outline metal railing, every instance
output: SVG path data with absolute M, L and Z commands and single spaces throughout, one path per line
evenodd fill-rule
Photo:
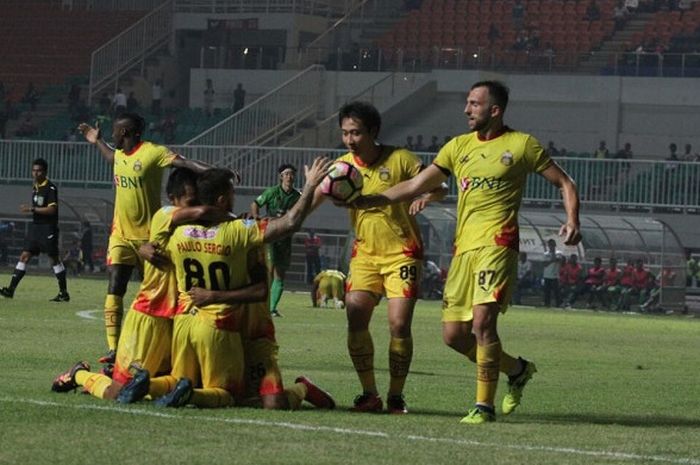
M 167 0 L 140 20 L 94 51 L 91 56 L 90 74 L 88 94 L 88 104 L 90 105 L 94 96 L 101 90 L 113 83 L 116 91 L 121 76 L 130 69 L 140 63 L 142 74 L 144 67 L 145 61 L 148 56 L 164 46 L 168 43 L 173 33 L 173 0 Z
M 62 9 L 77 10 L 112 11 L 150 11 L 162 4 L 162 0 L 56 0 L 56 2 Z
M 270 13 L 301 14 L 327 17 L 341 12 L 336 2 L 317 0 L 176 0 L 175 7 L 175 12 L 182 13 L 202 13 L 217 14 L 240 13 Z
M 322 100 L 318 91 L 321 87 L 324 71 L 322 66 L 312 66 L 295 76 L 196 137 L 188 141 L 185 145 L 266 145 L 279 142 L 281 138 L 294 132 L 298 124 L 311 118 L 315 119 L 321 109 Z
M 631 160 L 576 158 L 565 157 L 556 160 L 577 182 L 582 204 L 613 209 L 663 210 L 680 213 L 700 213 L 700 162 L 675 162 L 648 160 Z M 111 187 L 112 167 L 105 163 L 96 148 L 86 143 L 43 141 L 11 141 L 1 140 L 0 145 L 0 183 L 27 182 L 30 178 L 31 163 L 36 158 L 44 158 L 49 163 L 49 178 L 59 185 L 91 187 Z M 278 182 L 277 168 L 280 163 L 290 163 L 300 168 L 320 155 L 339 156 L 347 151 L 341 149 L 244 146 L 216 146 L 187 145 L 170 147 L 184 156 L 216 165 L 234 168 L 242 173 L 241 189 L 260 190 Z M 549 208 L 561 205 L 560 192 L 539 176 L 530 176 L 524 195 L 525 204 Z M 435 154 L 420 152 L 420 156 L 425 164 L 430 164 Z M 456 184 L 450 178 L 449 197 L 455 199 L 457 191 Z

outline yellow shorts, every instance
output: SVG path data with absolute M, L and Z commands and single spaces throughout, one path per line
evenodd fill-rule
M 174 318 L 172 353 L 172 366 L 171 375 L 177 378 L 186 377 L 192 381 L 195 387 L 212 388 L 222 388 L 228 391 L 236 398 L 240 398 L 243 391 L 243 375 L 244 369 L 243 350 L 240 333 L 218 329 L 207 319 L 198 315 L 182 314 Z
M 337 277 L 330 276 L 332 277 L 324 277 L 320 279 L 318 287 L 318 301 L 324 300 L 335 299 L 344 300 L 344 295 L 343 280 Z
M 116 360 L 112 379 L 125 385 L 133 376 L 129 373 L 129 367 L 132 362 L 136 362 L 153 376 L 159 373 L 170 371 L 170 359 L 172 339 L 172 320 L 168 318 L 156 317 L 134 310 L 129 310 L 123 322 L 116 355 Z
M 388 298 L 417 298 L 418 290 L 422 268 L 422 261 L 411 257 L 401 256 L 388 259 L 371 257 L 359 254 L 351 259 L 350 264 L 346 290 L 349 292 L 354 291 L 368 291 L 380 296 L 384 295 Z
M 126 265 L 142 267 L 144 262 L 138 253 L 138 251 L 141 245 L 145 244 L 148 240 L 127 240 L 112 234 L 109 239 L 107 258 L 107 265 Z
M 518 252 L 505 247 L 492 246 L 468 251 L 453 258 L 450 267 L 444 289 L 442 318 L 442 322 L 469 321 L 473 320 L 472 307 L 476 305 L 497 302 L 500 306 L 500 311 L 505 312 L 510 300 L 513 288 L 517 279 L 517 266 Z
M 274 326 L 267 302 L 249 304 L 247 310 L 244 314 L 241 334 L 245 358 L 245 397 L 248 401 L 263 396 L 281 394 L 284 390 L 281 371 L 278 365 L 278 347 L 275 337 Z

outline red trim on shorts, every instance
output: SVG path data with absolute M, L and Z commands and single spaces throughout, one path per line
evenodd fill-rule
M 240 319 L 236 313 L 239 312 L 231 312 L 221 317 L 218 317 L 215 321 L 215 325 L 217 329 L 234 332 L 239 332 L 241 326 Z
M 112 380 L 121 384 L 125 385 L 134 377 L 128 372 L 128 367 L 125 369 L 121 367 L 117 360 L 114 366 Z
M 421 260 L 423 259 L 423 249 L 422 244 L 413 240 L 409 240 L 403 250 L 403 254 L 408 257 L 410 257 Z
M 499 232 L 495 235 L 494 240 L 496 245 L 506 247 L 515 251 L 519 251 L 519 228 L 515 225 L 504 225 Z

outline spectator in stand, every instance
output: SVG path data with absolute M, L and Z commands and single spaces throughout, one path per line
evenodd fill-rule
M 547 250 L 544 256 L 543 282 L 544 292 L 544 307 L 550 307 L 552 293 L 554 294 L 555 302 L 555 306 L 558 307 L 562 304 L 559 284 L 560 258 L 563 258 L 560 252 L 556 250 L 556 241 L 553 239 L 549 239 L 547 243 Z
M 242 83 L 238 83 L 236 88 L 233 93 L 234 103 L 233 108 L 233 112 L 235 113 L 242 109 L 245 105 L 246 92 L 243 88 Z
M 595 0 L 591 0 L 588 5 L 586 9 L 584 19 L 591 21 L 595 21 L 600 20 L 601 15 L 600 10 Z
M 601 140 L 598 147 L 594 152 L 594 158 L 599 159 L 605 159 L 610 158 L 609 150 L 608 149 L 606 145 L 606 141 L 602 140 Z
M 423 135 L 419 133 L 416 137 L 416 142 L 414 146 L 413 150 L 418 151 L 424 151 L 425 147 L 423 141 Z
M 163 139 L 166 144 L 171 144 L 175 142 L 175 136 L 177 125 L 175 114 L 172 112 L 168 112 L 166 118 L 161 121 L 159 129 L 163 136 Z
M 206 79 L 205 89 L 203 93 L 204 95 L 204 110 L 207 117 L 211 117 L 213 113 L 213 108 L 215 92 L 212 79 Z
M 437 153 L 440 149 L 441 147 L 438 141 L 438 137 L 434 135 L 431 138 L 431 143 L 429 147 L 427 149 L 428 152 L 432 152 Z
M 135 113 L 140 111 L 140 105 L 138 101 L 135 96 L 134 91 L 130 92 L 126 102 L 126 111 L 130 113 Z
M 582 288 L 572 301 L 572 305 L 577 297 L 588 294 L 587 305 L 588 308 L 597 308 L 594 301 L 597 300 L 600 302 L 601 306 L 605 307 L 605 300 L 604 295 L 606 287 L 604 286 L 605 281 L 606 271 L 602 264 L 602 259 L 599 257 L 595 257 L 593 265 L 589 267 L 586 273 L 586 277 Z
M 83 228 L 80 241 L 80 245 L 82 256 L 84 266 L 89 269 L 90 273 L 94 272 L 93 253 L 93 235 L 90 221 L 85 220 L 82 224 Z
M 550 157 L 557 157 L 560 155 L 559 151 L 555 146 L 554 142 L 549 140 L 546 150 Z
M 33 116 L 31 112 L 26 112 L 23 120 L 18 128 L 15 132 L 16 137 L 30 137 L 35 135 L 39 131 L 33 120 Z
M 623 148 L 617 151 L 614 158 L 617 159 L 632 159 L 633 157 L 633 153 L 631 149 L 631 144 L 628 142 L 626 142 L 623 147 Z
M 162 85 L 162 79 L 157 79 L 152 86 L 151 91 L 151 112 L 153 115 L 160 116 L 161 112 L 162 100 L 162 94 L 163 90 Z
M 408 149 L 409 150 L 414 150 L 415 144 L 414 146 L 413 140 L 413 136 L 410 135 L 406 137 L 406 142 L 404 146 L 404 148 Z
M 525 6 L 522 0 L 516 0 L 512 8 L 512 19 L 516 30 L 522 28 L 523 23 L 525 15 Z
M 686 251 L 687 268 L 686 273 L 686 287 L 692 287 L 695 279 L 695 285 L 697 286 L 700 281 L 700 264 L 696 258 L 692 256 L 691 252 L 688 248 Z
M 684 145 L 684 153 L 681 158 L 684 161 L 695 161 L 697 160 L 699 156 L 697 153 L 693 154 L 692 151 L 692 145 L 688 143 Z
M 112 100 L 110 98 L 108 93 L 107 92 L 103 92 L 99 100 L 98 105 L 98 109 L 99 113 L 103 115 L 108 115 Z
M 643 260 L 641 258 L 636 260 L 636 264 L 632 272 L 632 281 L 631 286 L 627 287 L 622 291 L 620 308 L 623 310 L 630 310 L 634 298 L 637 304 L 641 304 L 647 300 L 649 291 L 653 286 L 654 281 L 653 276 L 649 271 L 645 269 Z
M 620 284 L 621 272 L 617 265 L 617 261 L 613 256 L 609 260 L 609 267 L 605 269 L 605 272 L 603 286 L 604 286 L 601 294 L 603 299 L 603 304 L 606 309 L 610 308 L 611 301 L 617 302 L 621 289 Z
M 517 272 L 518 281 L 513 296 L 513 300 L 516 305 L 521 305 L 522 295 L 534 287 L 534 276 L 532 268 L 532 263 L 528 260 L 526 252 L 520 252 L 519 256 Z
M 21 101 L 30 105 L 31 111 L 35 111 L 37 105 L 39 101 L 39 94 L 35 87 L 33 82 L 29 81 L 28 85 L 24 95 Z
M 309 229 L 307 237 L 304 240 L 304 245 L 306 261 L 307 283 L 311 284 L 317 274 L 321 272 L 320 251 L 322 244 L 320 237 L 318 237 L 313 229 Z
M 613 11 L 613 18 L 615 26 L 615 30 L 619 30 L 623 28 L 629 16 L 629 10 L 625 5 L 624 0 L 618 0 L 617 4 Z
M 80 101 L 80 86 L 74 82 L 71 86 L 67 96 L 68 109 L 71 114 L 74 113 Z
M 583 267 L 581 265 L 578 261 L 578 256 L 575 254 L 571 254 L 568 261 L 562 267 L 560 271 L 560 284 L 563 284 L 562 292 L 564 303 L 567 308 L 571 308 L 577 296 L 583 288 L 585 279 Z
M 112 103 L 112 114 L 116 119 L 116 116 L 120 114 L 125 112 L 127 107 L 127 98 L 121 88 L 118 88 L 113 98 Z

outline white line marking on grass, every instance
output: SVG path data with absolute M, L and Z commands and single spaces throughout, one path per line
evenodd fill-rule
M 107 405 L 67 405 L 56 402 L 28 399 L 6 398 L 0 398 L 0 402 L 69 408 L 80 410 L 94 410 L 171 419 L 186 420 L 184 419 L 230 424 L 264 426 L 314 432 L 327 432 L 348 435 L 354 435 L 420 442 L 427 442 L 492 448 L 497 450 L 502 449 L 539 452 L 546 452 L 556 454 L 596 457 L 634 461 L 646 461 L 687 465 L 700 465 L 700 461 L 692 458 L 677 458 L 654 455 L 647 455 L 599 450 L 591 450 L 563 447 L 543 446 L 524 444 L 515 444 L 493 443 L 471 440 L 441 438 L 417 435 L 390 434 L 385 432 L 324 426 L 307 425 L 295 423 L 245 419 L 239 418 L 222 418 L 197 415 L 185 416 L 172 413 L 165 413 L 129 407 L 122 407 Z
M 101 315 L 98 317 L 93 315 L 95 314 L 104 312 L 101 310 L 82 310 L 84 311 L 80 311 L 76 312 L 76 315 L 81 318 L 92 320 L 99 320 L 99 321 L 103 320 L 103 316 Z

